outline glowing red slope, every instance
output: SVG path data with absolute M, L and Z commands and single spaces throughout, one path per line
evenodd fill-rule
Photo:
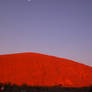
M 9 82 L 13 84 L 19 84 L 17 85 L 25 84 L 33 86 L 54 86 L 62 84 L 64 86 L 73 87 L 77 87 L 88 86 L 92 85 L 92 67 L 87 66 L 70 60 L 59 58 L 51 56 L 45 55 L 34 53 L 23 53 L 21 54 L 4 55 L 0 55 L 0 82 L 6 83 Z

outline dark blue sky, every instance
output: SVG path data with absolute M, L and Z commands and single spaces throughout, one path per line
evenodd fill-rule
M 83 63 L 90 65 L 92 65 L 92 0 L 31 0 L 31 2 L 29 2 L 26 0 L 0 0 L 0 54 L 16 53 L 23 52 L 37 52 L 56 56 L 70 59 Z

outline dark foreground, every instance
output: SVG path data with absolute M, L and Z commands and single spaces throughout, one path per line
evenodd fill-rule
M 39 87 L 35 86 L 35 87 L 24 85 L 20 86 L 8 84 L 4 84 L 0 83 L 0 92 L 92 92 L 92 87 L 88 87 L 76 88 L 69 88 L 56 86 L 52 87 Z

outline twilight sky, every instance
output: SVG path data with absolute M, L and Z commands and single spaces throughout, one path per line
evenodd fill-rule
M 92 66 L 92 0 L 0 0 L 0 54 L 18 53 L 23 52 L 36 52 L 45 54 L 52 55 L 69 59 L 75 60 L 75 61 L 90 65 Z

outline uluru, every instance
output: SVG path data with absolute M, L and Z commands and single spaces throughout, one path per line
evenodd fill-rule
M 18 54 L 14 54 L 0 55 L 0 82 L 3 83 L 8 83 L 20 85 L 25 84 L 32 86 L 57 86 L 72 87 L 80 87 L 91 86 L 92 84 L 92 67 L 87 65 L 83 64 L 70 60 L 53 56 L 46 55 L 37 53 L 16 53 Z

